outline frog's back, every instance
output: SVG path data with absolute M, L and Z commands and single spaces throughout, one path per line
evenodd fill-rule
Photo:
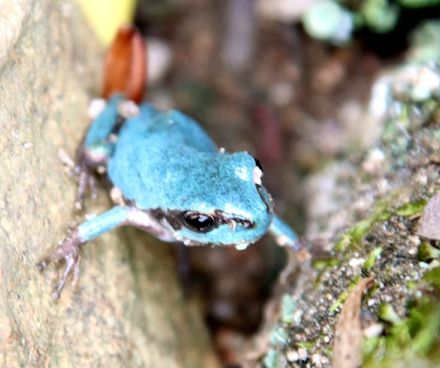
M 175 110 L 162 112 L 149 105 L 143 104 L 139 115 L 126 121 L 120 131 L 114 152 L 108 164 L 108 174 L 113 184 L 122 190 L 125 198 L 134 201 L 142 207 L 153 208 L 161 206 L 166 199 L 160 195 L 169 196 L 171 188 L 167 188 L 168 193 L 163 193 L 165 182 L 170 180 L 170 175 L 179 176 L 184 175 L 189 163 L 194 159 L 194 155 L 210 156 L 216 154 L 217 147 L 203 129 L 193 120 L 187 116 Z
M 119 149 L 131 146 L 125 143 L 135 143 L 152 145 L 157 146 L 170 146 L 168 145 L 191 147 L 199 151 L 204 151 L 209 152 L 216 151 L 217 147 L 204 130 L 191 118 L 176 110 L 162 111 L 156 109 L 150 105 L 143 103 L 140 107 L 140 114 L 137 116 L 126 121 L 119 134 L 118 143 Z

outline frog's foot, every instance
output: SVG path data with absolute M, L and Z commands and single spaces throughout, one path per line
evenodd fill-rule
M 284 247 L 295 252 L 299 251 L 303 248 L 303 244 L 301 242 L 298 238 L 293 238 L 283 235 L 279 235 L 275 240 L 279 246 Z
M 41 273 L 48 267 L 50 263 L 55 263 L 64 260 L 65 262 L 65 268 L 58 282 L 54 288 L 52 293 L 52 297 L 54 300 L 58 300 L 60 296 L 69 275 L 73 272 L 74 282 L 76 283 L 79 273 L 79 251 L 80 247 L 84 242 L 80 240 L 78 229 L 74 229 L 60 244 L 54 252 L 37 264 L 37 267 Z
M 274 216 L 274 217 L 270 226 L 269 231 L 272 235 L 278 245 L 286 248 L 293 251 L 297 251 L 301 250 L 302 246 L 301 242 L 299 241 L 297 236 L 295 232 L 282 220 L 278 216 Z

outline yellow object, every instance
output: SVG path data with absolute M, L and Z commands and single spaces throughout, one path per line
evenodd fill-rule
M 125 24 L 131 24 L 136 4 L 136 0 L 77 0 L 80 6 L 90 22 L 92 27 L 97 34 L 100 40 L 106 45 L 110 43 L 115 35 L 120 25 Z

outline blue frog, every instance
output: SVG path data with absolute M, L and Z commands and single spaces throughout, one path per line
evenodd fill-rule
M 218 148 L 203 129 L 191 118 L 176 110 L 161 111 L 146 102 L 138 106 L 124 99 L 123 95 L 114 95 L 94 120 L 80 149 L 78 205 L 82 202 L 87 185 L 92 181 L 94 169 L 104 168 L 113 187 L 113 192 L 118 193 L 118 204 L 109 210 L 86 221 L 73 229 L 52 254 L 39 264 L 40 269 L 44 269 L 50 261 L 65 260 L 65 269 L 54 291 L 53 298 L 58 298 L 70 273 L 77 269 L 79 250 L 82 245 L 119 226 L 128 225 L 142 229 L 167 242 L 182 242 L 186 245 L 233 246 L 242 250 L 268 232 L 272 234 L 278 244 L 296 249 L 298 245 L 296 233 L 275 214 L 271 197 L 260 181 L 263 174 L 261 163 L 247 152 L 228 153 Z

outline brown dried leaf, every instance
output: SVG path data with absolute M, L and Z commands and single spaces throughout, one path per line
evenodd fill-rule
M 419 222 L 417 231 L 417 235 L 430 239 L 436 240 L 440 240 L 440 192 L 437 192 L 430 200 L 426 206 L 424 210 L 423 214 Z
M 332 368 L 355 368 L 360 367 L 362 355 L 362 346 L 363 334 L 360 315 L 361 309 L 361 300 L 363 291 L 370 286 L 373 278 L 369 278 L 361 279 L 348 296 L 341 310 L 336 327 L 333 354 Z
M 146 45 L 140 34 L 135 27 L 126 25 L 127 26 L 121 26 L 115 38 L 107 51 L 104 64 L 104 73 L 102 93 L 102 97 L 108 99 L 113 93 L 121 93 L 125 94 L 126 98 L 139 103 L 142 99 L 146 83 L 146 71 L 147 67 L 146 54 Z

